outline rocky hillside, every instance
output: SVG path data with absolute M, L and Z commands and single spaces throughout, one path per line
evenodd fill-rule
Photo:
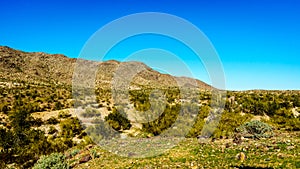
M 75 59 L 70 59 L 63 55 L 57 54 L 52 55 L 44 53 L 38 52 L 34 52 L 30 53 L 17 50 L 7 47 L 0 47 L 0 78 L 10 80 L 19 80 L 31 82 L 58 82 L 67 84 L 71 84 L 71 79 L 74 65 L 76 61 Z
M 71 85 L 74 70 L 76 63 L 76 59 L 70 58 L 60 54 L 50 54 L 39 52 L 25 52 L 17 50 L 4 46 L 0 46 L 0 77 L 2 80 L 13 81 L 24 81 L 34 83 L 41 83 L 62 84 Z M 131 84 L 134 88 L 143 86 L 146 87 L 171 87 L 181 85 L 179 86 L 192 87 L 196 87 L 200 89 L 211 89 L 211 86 L 201 81 L 185 77 L 174 77 L 170 75 L 157 72 L 141 62 L 120 62 L 112 60 L 110 61 L 96 63 L 95 61 L 91 63 L 99 65 L 96 81 L 97 86 L 106 87 L 110 87 L 115 73 L 118 72 L 120 76 L 126 77 L 127 71 L 122 71 L 118 68 L 123 68 L 133 70 L 143 70 L 131 78 Z

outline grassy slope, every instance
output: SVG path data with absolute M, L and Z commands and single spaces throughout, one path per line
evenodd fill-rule
M 97 147 L 97 151 L 101 156 L 89 162 L 78 166 L 75 168 L 236 168 L 292 168 L 300 168 L 300 158 L 299 160 L 300 152 L 300 132 L 286 133 L 278 132 L 275 137 L 270 139 L 254 140 L 245 140 L 239 145 L 232 144 L 232 139 L 217 140 L 212 142 L 201 144 L 198 143 L 197 139 L 193 138 L 187 139 L 172 149 L 159 156 L 148 158 L 124 158 Z M 244 152 L 247 157 L 245 161 L 243 161 L 236 159 L 236 155 L 241 152 Z M 226 148 L 226 143 L 230 146 Z

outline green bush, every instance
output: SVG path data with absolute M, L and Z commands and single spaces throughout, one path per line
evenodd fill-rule
M 91 148 L 90 153 L 93 159 L 94 158 L 99 158 L 100 156 L 100 155 L 96 153 L 98 152 L 94 149 L 92 149 Z
M 54 127 L 52 126 L 51 125 L 48 131 L 48 134 L 53 134 L 59 131 Z
M 54 117 L 52 117 L 47 120 L 47 124 L 52 124 L 54 125 L 60 122 Z
M 99 117 L 101 116 L 101 113 L 97 110 L 89 107 L 87 108 L 86 108 L 84 112 L 81 113 L 81 116 L 85 117 L 84 118 Z
M 180 112 L 180 105 L 178 104 L 173 105 L 167 104 L 165 109 L 163 113 L 156 119 L 152 121 L 145 123 L 143 123 L 143 131 L 146 132 L 154 134 L 155 136 L 160 134 L 165 130 L 166 130 L 172 126 L 172 124 L 174 124 L 177 119 Z M 170 134 L 172 134 L 171 132 Z
M 75 137 L 75 136 L 80 134 L 83 130 L 83 129 L 78 118 L 73 118 L 73 117 L 69 119 L 67 119 L 65 120 L 60 123 L 61 134 L 66 137 L 69 138 Z
M 120 109 L 121 111 L 121 112 L 115 108 L 114 107 L 112 113 L 110 113 L 107 117 L 106 115 L 105 119 L 110 126 L 115 130 L 119 131 L 119 130 L 123 129 L 125 130 L 130 129 L 131 125 L 129 119 L 128 121 L 126 113 L 122 110 L 124 109 Z
M 59 153 L 53 153 L 47 156 L 42 156 L 37 162 L 34 166 L 33 169 L 68 169 L 71 167 L 66 163 L 65 158 L 65 156 L 63 154 Z
M 58 118 L 67 118 L 71 116 L 72 115 L 67 112 L 61 111 L 60 111 L 58 115 Z
M 273 131 L 272 127 L 267 124 L 257 120 L 252 120 L 254 121 L 247 122 L 241 126 L 237 128 L 236 129 L 237 132 L 242 134 L 242 136 L 250 137 L 255 138 L 268 138 L 273 136 Z
M 74 150 L 69 154 L 73 157 L 79 153 L 81 151 L 77 149 Z
M 85 131 L 85 132 L 89 135 L 84 137 L 84 138 L 87 143 L 93 143 L 93 142 L 97 143 L 103 139 L 108 139 L 106 140 L 113 139 L 111 138 L 118 136 L 115 134 L 117 134 L 115 130 L 106 122 L 104 122 L 100 119 L 97 119 L 93 121 L 94 125 L 91 125 L 86 128 Z

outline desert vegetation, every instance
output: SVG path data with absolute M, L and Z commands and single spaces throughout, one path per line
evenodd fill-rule
M 210 139 L 215 140 L 210 144 L 202 144 L 194 139 L 201 134 L 203 127 L 211 110 L 211 95 L 209 91 L 190 91 L 197 93 L 198 98 L 183 102 L 180 101 L 179 91 L 175 89 L 162 89 L 166 103 L 162 113 L 158 115 L 153 114 L 154 120 L 146 122 L 141 122 L 141 128 L 135 128 L 135 124 L 127 117 L 128 105 L 114 105 L 109 97 L 109 90 L 103 90 L 98 93 L 96 101 L 99 106 L 89 107 L 88 103 L 83 102 L 79 106 L 86 106 L 85 112 L 81 115 L 90 118 L 97 117 L 91 122 L 98 125 L 91 127 L 80 124 L 80 120 L 69 111 L 73 102 L 69 86 L 59 86 L 28 84 L 24 82 L 14 82 L 20 85 L 11 88 L 1 87 L 1 109 L 0 144 L 1 166 L 26 167 L 37 167 L 50 165 L 51 161 L 60 161 L 57 165 L 64 167 L 82 167 L 80 161 L 82 157 L 75 159 L 71 157 L 66 158 L 66 152 L 77 150 L 94 143 L 88 134 L 93 134 L 100 129 L 106 127 L 121 133 L 125 131 L 134 129 L 135 133 L 128 134 L 128 137 L 155 137 L 171 127 L 174 122 L 178 120 L 179 112 L 187 112 L 187 115 L 196 114 L 195 121 L 185 136 L 187 140 L 170 150 L 171 154 L 142 160 L 131 165 L 138 168 L 144 166 L 164 166 L 160 160 L 168 161 L 168 166 L 197 167 L 212 165 L 218 162 L 230 167 L 243 165 L 256 166 L 279 167 L 288 166 L 293 168 L 299 166 L 300 161 L 288 161 L 285 156 L 293 158 L 299 154 L 297 147 L 300 125 L 298 109 L 299 103 L 299 91 L 248 91 L 240 92 L 228 91 L 226 98 L 226 103 L 219 124 Z M 133 110 L 142 111 L 156 110 L 160 107 L 151 107 L 150 100 L 153 96 L 149 97 L 152 89 L 139 91 L 135 90 L 130 91 L 130 103 Z M 119 167 L 130 166 L 131 159 L 127 160 L 107 152 L 100 147 L 93 150 L 95 154 L 99 153 L 105 156 L 101 158 L 89 158 L 94 163 L 87 163 L 92 166 L 106 166 L 97 161 L 120 159 Z M 253 157 L 254 149 L 259 144 L 262 152 L 268 152 L 269 156 L 263 156 L 269 163 L 258 163 L 261 159 Z M 234 156 L 240 152 L 247 153 L 248 159 L 243 162 L 227 155 Z M 113 133 L 97 133 L 99 140 Z M 99 118 L 104 108 L 108 113 L 105 117 Z M 277 164 L 274 153 L 281 157 Z M 42 116 L 52 112 L 58 112 L 51 116 Z M 290 141 L 284 138 L 281 133 L 287 134 Z M 286 152 L 284 148 L 288 147 L 293 151 Z M 199 163 L 199 159 L 210 162 Z M 184 117 L 181 122 L 183 124 L 187 122 Z M 178 151 L 179 155 L 175 156 L 174 151 Z M 180 135 L 181 131 L 173 130 Z M 263 145 L 267 146 L 267 150 L 263 149 Z M 283 151 L 283 155 L 275 151 Z M 173 132 L 171 136 L 177 136 Z
M 52 61 L 52 55 L 41 53 L 28 53 L 11 49 L 7 47 L 0 47 L 0 168 L 169 168 L 300 168 L 300 146 L 300 91 L 267 91 L 263 90 L 241 91 L 227 91 L 226 96 L 220 99 L 225 103 L 222 112 L 214 109 L 216 103 L 212 102 L 212 87 L 200 81 L 196 81 L 200 88 L 191 87 L 191 78 L 180 78 L 185 82 L 183 90 L 176 86 L 174 77 L 156 72 L 142 63 L 123 63 L 115 61 L 102 62 L 96 76 L 96 88 L 86 88 L 72 89 L 72 72 L 74 60 L 57 54 Z M 151 157 L 136 159 L 136 152 L 124 152 L 127 157 L 121 157 L 95 144 L 104 139 L 112 139 L 119 140 L 123 138 L 152 139 L 162 136 L 166 138 L 185 138 L 177 145 L 163 154 Z M 145 66 L 145 70 L 136 75 L 128 88 L 128 91 L 113 91 L 110 82 L 113 76 L 113 71 L 121 64 Z M 219 124 L 209 124 L 212 118 L 211 114 L 219 116 Z M 138 148 L 144 151 L 148 151 L 149 145 L 140 144 Z M 67 66 L 61 66 L 65 61 Z M 127 93 L 129 98 L 123 98 Z

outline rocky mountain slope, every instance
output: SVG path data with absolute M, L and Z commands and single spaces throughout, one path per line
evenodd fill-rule
M 14 49 L 4 46 L 0 46 L 0 77 L 2 80 L 15 81 L 22 81 L 34 83 L 43 83 L 60 84 L 71 85 L 72 83 L 73 74 L 77 59 L 67 57 L 60 54 L 50 54 L 39 52 L 26 52 Z M 191 87 L 208 90 L 212 87 L 201 81 L 186 77 L 175 77 L 167 74 L 163 74 L 156 71 L 144 64 L 139 62 L 120 62 L 112 60 L 110 61 L 96 63 L 95 61 L 91 63 L 99 65 L 97 73 L 96 80 L 97 86 L 106 87 L 111 87 L 111 83 L 116 72 L 123 74 L 126 77 L 127 72 L 118 71 L 120 67 L 126 68 L 132 70 L 140 69 L 141 71 L 131 78 L 131 85 L 135 87 L 143 86 L 146 87 L 170 87 L 177 86 L 178 82 L 180 86 Z M 90 60 L 85 62 L 91 62 Z

